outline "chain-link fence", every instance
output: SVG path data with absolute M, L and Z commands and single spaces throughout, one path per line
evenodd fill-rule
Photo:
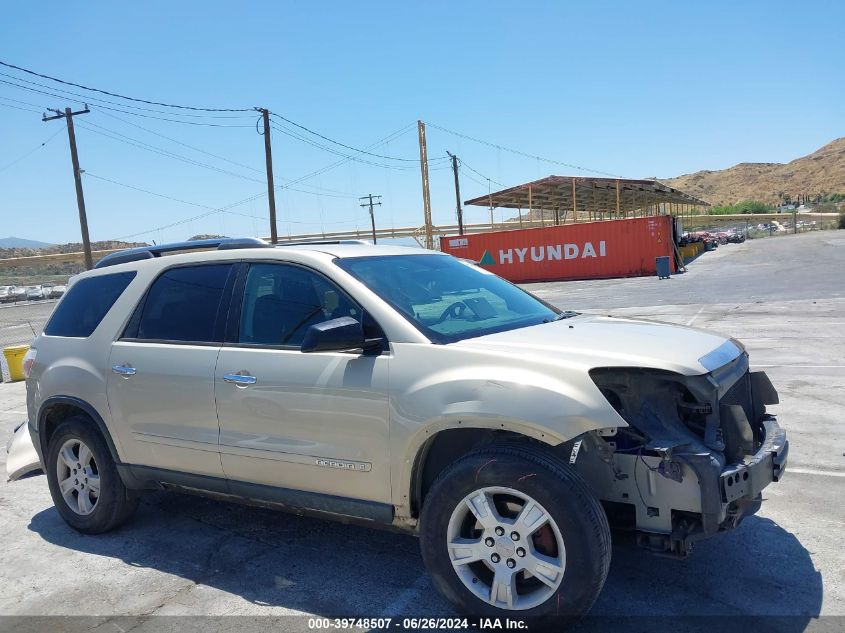
M 30 344 L 34 337 L 41 331 L 55 306 L 56 300 L 37 301 L 9 304 L 0 304 L 0 349 L 13 346 Z M 9 371 L 4 354 L 0 354 L 0 370 L 3 380 L 10 380 Z

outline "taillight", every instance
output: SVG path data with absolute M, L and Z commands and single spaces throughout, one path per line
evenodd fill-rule
M 25 355 L 23 361 L 23 370 L 25 378 L 29 379 L 31 372 L 32 368 L 36 358 L 37 350 L 31 346 Z

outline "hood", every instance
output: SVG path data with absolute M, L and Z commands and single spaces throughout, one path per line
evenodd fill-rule
M 618 366 L 662 369 L 688 375 L 707 373 L 733 360 L 743 352 L 741 345 L 733 340 L 711 332 L 679 325 L 643 320 L 590 315 L 579 315 L 559 321 L 487 335 L 462 341 L 455 345 L 523 356 L 529 355 L 556 362 L 569 362 L 592 367 Z

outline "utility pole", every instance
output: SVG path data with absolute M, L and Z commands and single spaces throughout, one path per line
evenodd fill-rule
M 447 151 L 447 153 L 451 159 L 454 177 L 456 200 L 457 218 L 459 231 L 459 235 L 464 235 L 462 208 L 461 204 L 460 189 L 458 169 L 458 157 Z
M 373 202 L 374 197 L 375 198 L 380 200 L 381 196 L 379 195 L 375 196 L 372 194 L 368 194 L 367 196 L 363 196 L 358 199 L 361 200 L 368 200 L 368 204 L 366 201 L 358 206 L 365 207 L 369 206 L 369 212 L 371 219 L 373 243 L 376 244 L 377 242 L 374 214 L 373 206 L 381 206 L 382 202 Z
M 45 112 L 42 117 L 43 122 L 55 120 L 62 118 L 66 119 L 75 185 L 78 209 L 83 245 L 85 264 L 87 270 L 93 269 L 93 264 L 82 184 L 73 121 L 73 116 L 91 112 L 86 104 L 84 110 L 74 112 L 69 108 L 65 108 L 64 112 L 57 109 L 51 109 L 56 115 L 47 117 Z
M 422 185 L 424 216 L 425 243 L 427 249 L 433 250 L 434 246 L 429 184 L 429 176 L 425 130 L 425 124 L 420 120 L 418 120 L 418 128 Z
M 270 128 L 269 110 L 262 108 L 254 108 L 262 114 L 263 122 L 263 131 L 265 150 L 265 155 L 268 195 L 271 243 L 276 244 L 278 241 L 276 217 L 275 191 L 273 173 L 272 154 Z

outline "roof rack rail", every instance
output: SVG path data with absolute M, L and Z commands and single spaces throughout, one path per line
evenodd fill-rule
M 189 241 L 133 248 L 120 251 L 107 255 L 98 261 L 94 268 L 97 269 L 129 262 L 159 257 L 165 253 L 196 250 L 225 250 L 249 248 L 267 248 L 272 246 L 259 238 L 215 238 L 211 239 Z
M 321 239 L 315 240 L 294 240 L 278 242 L 275 246 L 288 246 L 311 245 L 327 245 L 331 244 L 336 245 L 350 244 L 355 245 L 372 245 L 371 241 L 359 239 L 337 239 L 335 240 Z

